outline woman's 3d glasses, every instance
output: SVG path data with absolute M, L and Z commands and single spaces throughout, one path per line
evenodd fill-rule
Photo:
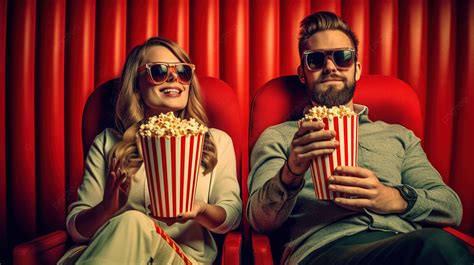
M 177 79 L 179 83 L 187 85 L 190 84 L 195 66 L 194 64 L 184 63 L 168 63 L 155 62 L 149 63 L 143 65 L 138 68 L 137 72 L 140 72 L 146 69 L 153 84 L 161 84 L 167 81 L 172 70 L 172 68 L 177 75 Z

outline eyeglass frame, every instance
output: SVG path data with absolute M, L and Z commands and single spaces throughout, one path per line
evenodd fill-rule
M 333 62 L 337 69 L 346 70 L 348 69 L 357 63 L 357 57 L 356 50 L 353 48 L 339 48 L 335 49 L 332 49 L 328 50 L 322 49 L 310 50 L 306 50 L 303 52 L 303 56 L 302 60 L 306 66 L 307 69 L 312 72 L 320 70 L 324 68 L 327 64 L 327 59 L 330 58 L 332 62 Z M 337 51 L 350 51 L 351 53 L 352 58 L 353 62 L 350 67 L 342 67 L 337 64 L 334 60 L 333 54 Z M 308 54 L 314 53 L 315 52 L 323 52 L 325 55 L 325 61 L 323 67 L 322 67 L 318 69 L 312 69 L 309 67 L 308 60 L 307 61 Z
M 148 76 L 150 80 L 153 84 L 158 85 L 165 83 L 168 79 L 171 72 L 170 68 L 173 67 L 175 70 L 174 70 L 178 77 L 177 76 L 177 81 L 182 84 L 186 85 L 190 84 L 194 75 L 195 67 L 195 65 L 191 63 L 186 63 L 182 62 L 176 63 L 153 62 L 152 62 L 149 62 L 138 67 L 137 72 L 138 73 L 146 69 L 148 73 Z M 154 65 L 158 65 L 156 64 L 166 65 L 168 69 L 166 78 L 164 78 L 164 81 L 160 82 L 156 82 L 153 78 L 151 71 L 151 66 Z M 180 81 L 179 74 L 176 72 L 176 67 L 179 65 L 185 65 L 190 66 L 192 71 L 191 74 L 191 78 L 188 83 L 184 83 Z

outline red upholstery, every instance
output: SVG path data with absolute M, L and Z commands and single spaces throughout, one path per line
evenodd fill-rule
M 392 77 L 384 76 L 363 76 L 357 83 L 354 102 L 363 104 L 369 106 L 369 117 L 373 120 L 383 120 L 390 123 L 402 124 L 406 127 L 412 129 L 418 137 L 423 138 L 423 130 L 421 122 L 421 112 L 416 94 L 407 84 L 400 80 Z M 250 150 L 258 138 L 265 128 L 295 117 L 300 114 L 307 102 L 305 89 L 296 76 L 284 76 L 272 80 L 265 84 L 257 93 L 252 103 L 251 110 L 251 114 L 249 144 Z M 385 93 L 380 93 L 383 87 Z
M 74 193 L 81 181 L 83 168 L 81 133 L 81 123 L 84 106 L 89 94 L 101 83 L 119 75 L 124 56 L 135 45 L 153 36 L 161 36 L 173 40 L 186 49 L 200 74 L 216 77 L 228 83 L 236 92 L 243 119 L 242 142 L 247 144 L 249 101 L 266 81 L 278 76 L 295 73 L 300 60 L 296 47 L 300 21 L 312 12 L 326 10 L 342 16 L 360 39 L 358 58 L 362 64 L 362 74 L 392 75 L 410 84 L 419 96 L 424 120 L 424 148 L 433 165 L 441 172 L 445 181 L 458 192 L 464 205 L 464 218 L 460 229 L 474 237 L 474 172 L 471 168 L 474 122 L 472 107 L 474 72 L 474 1 L 464 0 L 427 1 L 313 0 L 269 0 L 265 1 L 233 0 L 211 0 L 189 1 L 159 0 L 140 1 L 126 0 L 96 1 L 36 0 L 0 1 L 0 102 L 4 115 L 0 115 L 0 259 L 3 263 L 11 261 L 11 249 L 14 245 L 61 228 L 66 206 L 75 200 Z M 246 177 L 248 161 L 247 145 L 243 149 L 242 169 Z M 53 125 L 46 131 L 44 124 L 49 125 L 51 120 Z M 64 118 L 64 127 L 56 125 Z M 242 192 L 244 201 L 246 197 L 244 187 Z M 47 116 L 48 111 L 58 115 Z
M 354 102 L 365 105 L 369 107 L 369 116 L 373 121 L 380 120 L 390 123 L 400 124 L 414 131 L 417 136 L 423 139 L 422 117 L 418 97 L 412 88 L 404 82 L 394 77 L 374 75 L 362 76 L 357 83 Z M 279 77 L 268 82 L 259 89 L 253 100 L 251 108 L 249 139 L 249 148 L 250 152 L 261 133 L 268 127 L 288 120 L 297 119 L 308 102 L 305 90 L 296 75 Z M 253 232 L 252 240 L 255 264 L 273 264 L 273 258 L 279 258 L 280 253 L 271 254 L 270 240 L 264 235 Z M 474 238 L 450 228 L 446 230 L 473 246 Z M 272 246 L 278 246 L 280 242 L 272 242 Z
M 240 116 L 238 103 L 235 100 L 235 93 L 229 85 L 218 79 L 211 77 L 199 77 L 204 103 L 210 122 L 210 127 L 218 128 L 228 133 L 231 137 L 233 141 L 237 163 L 237 173 L 240 183 L 241 175 L 241 126 L 242 122 Z M 107 82 L 100 86 L 92 93 L 87 102 L 84 110 L 83 119 L 83 136 L 84 156 L 86 155 L 91 144 L 97 134 L 108 127 L 115 128 L 113 115 L 114 105 L 113 101 L 118 83 L 118 78 Z M 13 255 L 14 264 L 55 264 L 71 244 L 65 231 L 60 230 L 19 245 L 15 247 Z M 224 237 L 220 235 L 215 235 L 219 247 L 222 247 L 222 260 L 222 264 L 239 264 L 240 260 L 241 234 L 238 230 L 229 233 Z

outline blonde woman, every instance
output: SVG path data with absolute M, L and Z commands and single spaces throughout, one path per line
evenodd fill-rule
M 97 136 L 90 148 L 86 162 L 83 181 L 78 191 L 78 200 L 70 205 L 67 221 L 67 230 L 72 239 L 81 246 L 70 249 L 58 264 L 166 264 L 211 264 L 216 257 L 217 247 L 210 233 L 225 233 L 239 226 L 241 214 L 241 202 L 236 174 L 234 149 L 230 137 L 222 131 L 212 128 L 206 134 L 193 211 L 183 213 L 176 218 L 158 221 L 150 217 L 148 207 L 150 202 L 143 160 L 137 145 L 136 137 L 140 122 L 150 116 L 173 111 L 176 116 L 195 119 L 206 126 L 208 122 L 203 106 L 200 101 L 198 80 L 194 73 L 194 66 L 185 52 L 176 44 L 163 38 L 154 37 L 134 48 L 128 56 L 122 73 L 120 91 L 117 96 L 115 113 L 117 130 L 107 129 Z M 174 242 L 165 239 L 168 235 Z

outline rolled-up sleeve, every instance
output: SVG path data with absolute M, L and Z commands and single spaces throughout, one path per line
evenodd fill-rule
M 421 146 L 420 140 L 410 132 L 408 138 L 406 151 L 402 166 L 402 183 L 411 186 L 417 193 L 417 200 L 412 209 L 402 215 L 401 217 L 408 220 L 417 222 L 428 223 L 438 225 L 459 225 L 462 217 L 462 207 L 460 199 L 454 191 L 444 183 L 441 176 L 438 172 L 431 164 Z
M 249 199 L 247 205 L 247 217 L 250 225 L 258 232 L 266 232 L 275 230 L 282 226 L 291 213 L 296 203 L 297 196 L 304 186 L 304 180 L 298 188 L 289 191 L 283 184 L 280 177 L 280 171 L 286 160 L 288 155 L 289 144 L 285 135 L 274 127 L 270 127 L 265 130 L 257 141 L 253 149 L 251 159 L 251 165 L 252 169 L 249 175 L 248 183 L 249 193 Z

